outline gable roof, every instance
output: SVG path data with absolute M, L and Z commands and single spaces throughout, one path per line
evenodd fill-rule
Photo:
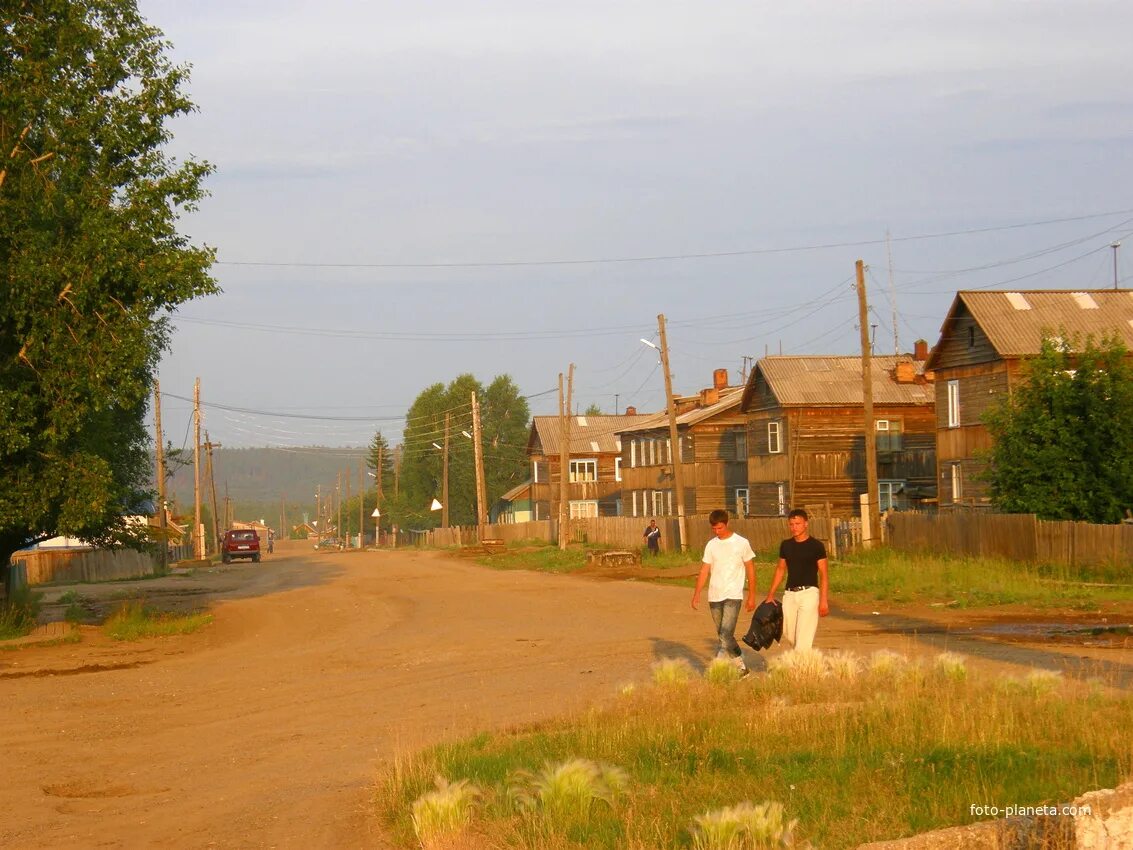
M 941 328 L 941 336 L 929 356 L 926 368 L 935 369 L 941 347 L 955 322 L 967 313 L 975 320 L 998 355 L 1004 358 L 1038 355 L 1044 332 L 1057 332 L 1063 329 L 1070 335 L 1079 335 L 1115 333 L 1127 347 L 1133 350 L 1133 290 L 1098 290 L 959 291 Z
M 593 416 L 572 416 L 570 423 L 570 439 L 569 454 L 574 455 L 620 453 L 620 440 L 615 434 L 650 415 L 597 415 Z M 560 452 L 561 442 L 559 416 L 533 416 L 527 451 L 530 456 L 537 448 L 546 456 L 556 455 Z
M 743 395 L 744 387 L 726 387 L 719 390 L 719 400 L 713 404 L 693 408 L 677 415 L 677 426 L 692 426 L 712 417 L 738 407 Z M 667 410 L 653 415 L 635 417 L 640 421 L 621 430 L 620 434 L 635 433 L 669 427 L 669 420 Z
M 776 355 L 762 358 L 757 362 L 743 394 L 742 410 L 750 411 L 758 380 L 762 379 L 781 406 L 864 406 L 861 356 L 800 356 Z M 875 356 L 871 358 L 873 403 L 887 405 L 925 405 L 934 403 L 934 388 L 926 383 L 898 383 L 892 375 L 898 363 L 912 363 L 917 375 L 924 375 L 924 364 L 907 355 Z

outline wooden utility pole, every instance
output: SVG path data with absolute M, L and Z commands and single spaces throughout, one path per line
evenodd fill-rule
M 344 469 L 342 475 L 344 483 L 344 500 L 348 506 L 350 495 L 350 478 L 351 478 L 349 469 Z M 343 538 L 345 547 L 350 549 L 349 542 L 349 538 L 344 536 Z M 360 497 L 362 492 L 360 489 L 359 491 Z M 340 507 L 340 514 L 341 512 L 341 505 Z
M 342 473 L 338 472 L 337 479 L 335 497 L 337 500 L 337 524 L 336 531 L 339 541 L 340 548 L 344 546 L 345 540 L 343 533 L 342 522 Z
M 574 363 L 569 365 L 565 396 L 564 395 L 563 374 L 559 374 L 559 395 L 560 481 L 558 518 L 559 532 L 559 550 L 566 550 L 569 542 L 569 469 L 570 447 L 570 412 Z
M 400 444 L 394 449 L 394 477 L 395 499 L 399 498 L 399 483 L 400 469 L 402 454 L 402 448 Z
M 219 533 L 218 528 L 220 521 L 217 511 L 217 503 L 212 452 L 214 447 L 206 430 L 205 439 L 207 474 L 211 497 L 210 501 L 212 516 L 212 536 L 213 552 L 219 551 Z M 226 506 L 225 529 L 228 529 L 227 506 Z M 215 448 L 221 445 L 216 443 Z
M 163 572 L 167 571 L 169 554 L 168 549 L 166 502 L 165 462 L 163 445 L 164 441 L 161 419 L 161 408 L 160 385 L 159 381 L 155 379 L 154 388 L 155 444 L 155 455 L 158 498 L 159 525 L 161 530 L 160 557 L 161 568 Z
M 876 428 L 873 413 L 872 367 L 868 320 L 868 309 L 865 285 L 864 263 L 861 259 L 856 264 L 856 274 L 861 346 L 864 435 L 867 499 L 867 517 L 870 529 L 869 539 L 862 542 L 867 548 L 880 538 L 879 495 L 877 472 L 876 439 Z
M 448 528 L 449 524 L 449 494 L 448 479 L 449 457 L 450 417 L 450 413 L 446 412 L 445 416 L 443 446 L 442 493 L 442 527 Z
M 199 377 L 195 379 L 194 390 L 194 526 L 192 536 L 194 543 L 194 556 L 196 560 L 204 560 L 204 547 L 201 532 L 200 458 L 200 381 Z
M 671 453 L 671 460 L 673 467 L 673 484 L 675 490 L 680 551 L 688 550 L 688 535 L 686 523 L 682 462 L 677 421 L 676 403 L 673 393 L 664 314 L 658 314 L 658 322 L 661 360 L 663 369 L 669 422 Z
M 484 539 L 488 519 L 486 487 L 483 458 L 482 441 L 482 429 L 480 415 L 480 408 L 476 394 L 472 391 L 471 396 L 474 451 L 476 486 L 478 535 L 480 540 Z
M 359 463 L 359 477 L 358 481 L 359 501 L 359 549 L 364 549 L 364 505 L 365 499 L 364 495 L 365 491 L 365 458 L 361 457 Z M 375 546 L 377 543 L 377 535 L 375 541 Z
M 286 504 L 284 495 L 281 493 L 280 531 L 279 532 L 281 540 L 289 539 L 290 535 L 286 520 Z

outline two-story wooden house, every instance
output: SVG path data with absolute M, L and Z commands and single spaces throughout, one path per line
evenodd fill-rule
M 745 419 L 739 408 L 743 387 L 728 386 L 727 370 L 719 369 L 714 372 L 713 386 L 694 395 L 675 397 L 681 469 L 685 493 L 685 515 L 709 512 L 718 508 L 727 509 L 734 517 L 748 514 Z M 676 515 L 673 460 L 668 413 L 664 412 L 642 418 L 639 423 L 620 431 L 622 450 L 623 515 L 639 517 L 654 517 Z
M 744 390 L 740 409 L 747 415 L 748 485 L 752 515 L 785 515 L 791 508 L 829 504 L 838 512 L 857 512 L 860 495 L 866 491 L 864 399 L 860 356 L 768 356 L 758 361 Z M 925 374 L 927 343 L 919 340 L 914 355 L 872 357 L 873 420 L 869 432 L 876 443 L 881 510 L 913 507 L 936 497 L 934 393 L 930 375 Z
M 1116 336 L 1133 351 L 1133 290 L 1104 290 L 962 291 L 957 293 L 926 366 L 936 375 L 936 455 L 941 506 L 989 506 L 988 486 L 981 478 L 986 463 L 981 459 L 993 442 L 982 418 L 1025 378 L 1023 366 L 1027 358 L 1038 355 L 1044 336 Z
M 622 415 L 571 416 L 569 427 L 569 459 L 568 463 L 569 515 L 573 518 L 620 515 L 622 502 L 621 443 L 617 432 L 644 418 L 633 412 Z M 560 450 L 562 442 L 559 416 L 534 416 L 527 448 L 532 470 L 529 497 L 532 512 L 531 519 L 542 520 L 557 517 L 560 498 Z

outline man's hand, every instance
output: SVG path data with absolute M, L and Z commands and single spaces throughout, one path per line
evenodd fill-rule
M 691 601 L 691 605 L 692 609 L 697 610 L 699 602 L 699 593 L 694 591 Z
M 819 606 L 818 610 L 821 617 L 828 616 L 830 611 L 828 602 L 825 600 L 820 600 Z
M 748 594 L 746 601 L 746 609 L 748 612 L 752 612 L 755 610 L 756 606 L 754 594 Z

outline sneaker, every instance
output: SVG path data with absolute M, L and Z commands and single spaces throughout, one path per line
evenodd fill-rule
M 750 675 L 751 672 L 750 669 L 745 666 L 741 666 L 739 669 L 739 678 L 743 679 Z

